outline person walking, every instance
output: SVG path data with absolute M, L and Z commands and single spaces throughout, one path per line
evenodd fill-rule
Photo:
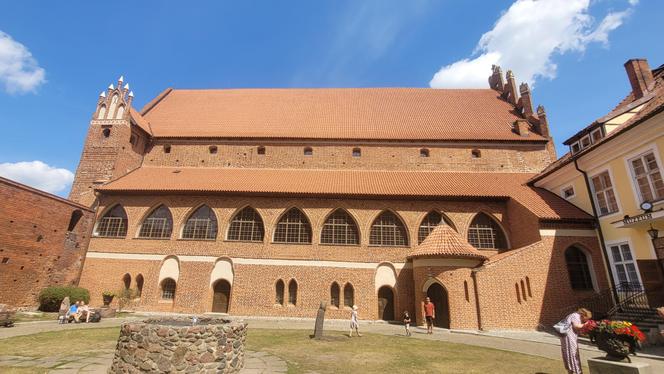
M 430 297 L 426 297 L 424 305 L 424 314 L 427 326 L 427 334 L 433 334 L 433 322 L 435 318 L 435 307 L 433 303 L 431 303 Z
M 353 305 L 351 314 L 350 329 L 349 337 L 353 337 L 353 329 L 356 332 L 358 337 L 359 337 L 363 336 L 359 333 L 358 312 L 358 307 L 355 305 Z
M 565 368 L 569 374 L 582 374 L 582 369 L 578 345 L 578 335 L 580 331 L 584 326 L 586 322 L 592 318 L 592 313 L 588 310 L 584 308 L 581 308 L 570 314 L 564 319 L 556 325 L 556 330 L 562 335 L 560 336 L 562 356 Z
M 411 336 L 410 326 L 411 320 L 410 315 L 409 317 L 409 312 L 406 310 L 403 315 L 403 322 L 405 326 L 406 334 L 406 336 Z

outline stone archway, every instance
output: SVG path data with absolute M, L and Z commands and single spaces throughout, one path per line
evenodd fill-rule
M 214 283 L 213 287 L 214 293 L 213 295 L 212 312 L 221 313 L 228 313 L 230 302 L 231 286 L 229 282 L 223 279 L 220 279 Z
M 435 307 L 435 313 L 434 326 L 450 329 L 450 315 L 448 297 L 447 292 L 443 286 L 438 283 L 434 282 L 427 289 L 426 293 Z
M 389 321 L 395 320 L 395 314 L 394 310 L 395 306 L 394 301 L 394 292 L 392 288 L 388 286 L 384 286 L 378 289 L 378 318 L 382 320 Z

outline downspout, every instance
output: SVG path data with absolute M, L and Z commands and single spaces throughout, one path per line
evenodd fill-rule
M 601 225 L 599 221 L 599 216 L 596 207 L 594 198 L 587 173 L 579 168 L 578 163 L 578 159 L 574 158 L 574 163 L 576 170 L 580 172 L 583 176 L 587 191 L 590 201 L 595 222 L 599 236 L 600 244 L 602 248 L 601 249 L 608 271 L 609 275 L 609 283 L 611 287 L 613 296 L 616 301 L 619 300 L 617 293 L 613 271 L 609 257 L 608 257 L 606 245 Z
M 478 270 L 474 269 L 471 272 L 471 276 L 473 279 L 473 285 L 475 297 L 476 307 L 477 320 L 478 330 L 483 330 L 482 325 L 480 302 L 478 291 L 478 287 L 476 275 L 477 275 L 477 271 Z

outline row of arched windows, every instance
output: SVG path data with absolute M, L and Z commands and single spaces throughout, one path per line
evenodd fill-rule
M 354 218 L 345 209 L 335 209 L 326 219 L 323 225 L 320 238 L 321 244 L 356 245 L 360 244 L 360 232 Z M 369 244 L 381 246 L 409 246 L 409 240 L 406 225 L 393 211 L 385 210 L 375 219 L 371 226 L 369 236 Z M 291 208 L 282 215 L 275 226 L 273 239 L 273 243 L 287 243 L 308 244 L 312 243 L 312 228 L 309 220 L 303 211 L 297 208 Z M 475 247 L 481 249 L 504 249 L 508 247 L 505 234 L 495 219 L 488 215 L 480 212 L 473 219 L 468 230 L 468 242 Z M 252 207 L 245 207 L 232 217 L 225 239 L 232 241 L 263 242 L 265 229 L 261 215 Z M 206 205 L 202 205 L 193 212 L 186 221 L 182 229 L 181 238 L 199 240 L 213 240 L 217 237 L 218 223 L 213 210 Z M 165 205 L 161 205 L 151 211 L 141 224 L 138 234 L 138 238 L 166 239 L 171 237 L 173 226 L 173 219 L 169 209 Z M 127 215 L 121 205 L 115 205 L 104 214 L 97 224 L 95 235 L 101 237 L 125 237 L 127 233 Z M 446 224 L 456 230 L 454 224 L 443 214 L 433 210 L 425 216 L 418 229 L 418 244 L 422 243 L 434 228 L 440 224 Z
M 285 284 L 283 280 L 279 279 L 275 284 L 275 304 L 280 305 L 285 305 Z M 288 305 L 295 306 L 297 305 L 297 297 L 298 285 L 296 279 L 291 279 L 288 284 Z

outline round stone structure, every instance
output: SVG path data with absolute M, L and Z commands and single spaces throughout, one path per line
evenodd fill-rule
M 232 321 L 224 319 L 198 316 L 194 318 L 177 317 L 173 318 L 153 318 L 137 322 L 126 322 L 122 324 L 117 346 L 110 373 L 164 372 L 169 373 L 238 373 L 244 365 L 244 350 L 247 328 L 247 323 L 240 321 Z

